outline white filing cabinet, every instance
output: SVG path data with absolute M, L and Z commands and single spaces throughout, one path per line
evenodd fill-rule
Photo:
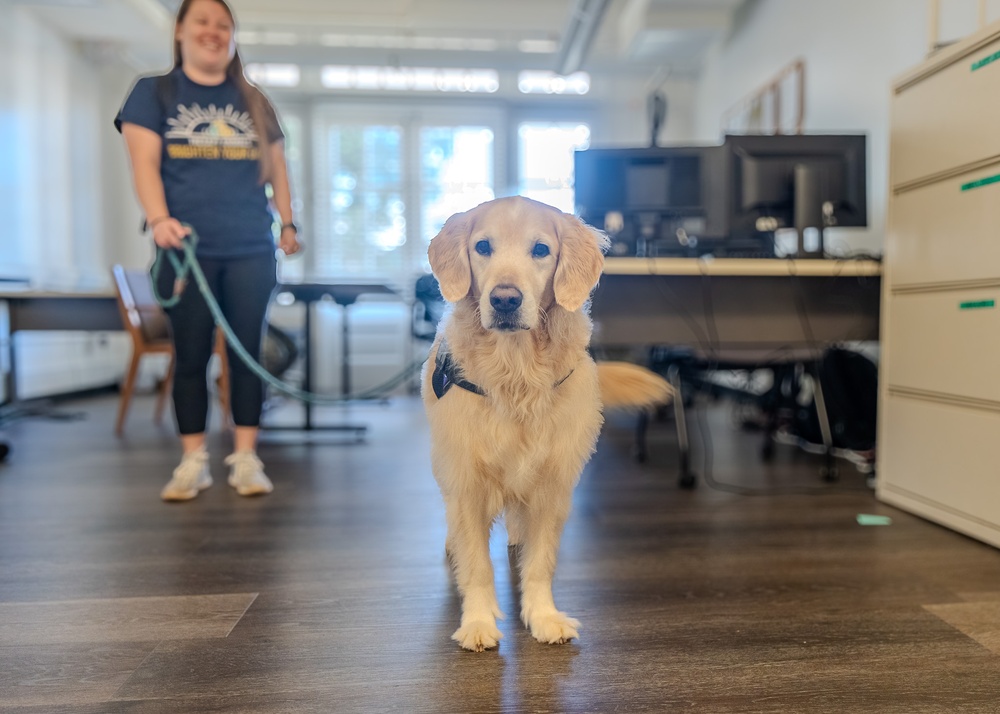
M 893 88 L 890 160 L 891 197 L 883 273 L 882 352 L 880 387 L 877 496 L 883 501 L 1000 547 L 1000 22 L 945 49 L 897 80 Z

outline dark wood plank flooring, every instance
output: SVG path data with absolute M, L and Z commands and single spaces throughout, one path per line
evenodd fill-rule
M 478 654 L 462 651 L 448 638 L 457 625 L 459 606 L 443 556 L 443 509 L 430 471 L 426 425 L 417 399 L 315 411 L 317 423 L 348 418 L 372 425 L 365 444 L 343 445 L 332 434 L 265 433 L 260 452 L 277 489 L 269 498 L 241 499 L 224 482 L 228 439 L 215 429 L 210 438 L 215 485 L 191 503 L 164 504 L 157 495 L 179 456 L 172 429 L 151 424 L 152 399 L 138 398 L 121 441 L 111 435 L 117 396 L 103 394 L 59 406 L 86 415 L 79 421 L 24 419 L 0 430 L 14 450 L 0 469 L 0 711 L 95 714 L 145 712 L 906 712 L 1000 712 L 1000 551 L 876 502 L 861 473 L 842 462 L 840 481 L 832 487 L 819 480 L 819 458 L 782 445 L 770 465 L 759 461 L 760 436 L 737 431 L 727 405 L 711 405 L 693 431 L 700 485 L 692 492 L 677 489 L 675 436 L 670 422 L 652 425 L 648 464 L 632 462 L 632 419 L 613 414 L 576 494 L 555 583 L 557 604 L 582 621 L 581 640 L 565 646 L 540 646 L 520 625 L 502 528 L 495 529 L 492 545 L 501 605 L 507 614 L 499 650 Z M 705 483 L 705 434 L 711 434 L 712 482 L 761 489 L 762 495 L 741 495 Z M 891 515 L 890 526 L 861 527 L 858 513 Z

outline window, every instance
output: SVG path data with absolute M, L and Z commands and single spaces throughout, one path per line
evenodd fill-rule
M 313 163 L 312 222 L 307 271 L 315 278 L 342 278 L 346 276 L 387 281 L 403 288 L 410 286 L 415 275 L 427 269 L 427 245 L 448 217 L 494 197 L 498 179 L 500 121 L 496 112 L 464 109 L 419 111 L 380 105 L 368 108 L 319 107 L 314 118 L 312 158 Z
M 402 249 L 407 239 L 406 203 L 403 193 L 403 128 L 396 124 L 338 124 L 322 127 L 326 171 L 316 176 L 316 234 L 319 241 L 315 249 L 316 267 L 326 274 L 380 276 L 397 274 L 405 268 Z
M 575 205 L 573 187 L 574 165 L 574 151 L 588 148 L 590 141 L 590 130 L 588 125 L 578 122 L 524 122 L 519 125 L 518 133 L 519 153 L 519 193 L 523 195 L 553 206 L 567 213 L 573 213 Z
M 473 126 L 443 127 L 422 127 L 420 144 L 421 182 L 421 233 L 427 243 L 439 232 L 447 218 L 495 197 L 493 178 L 494 173 L 493 158 L 494 133 L 490 128 Z

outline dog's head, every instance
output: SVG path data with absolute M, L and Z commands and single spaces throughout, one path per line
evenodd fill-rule
M 458 302 L 470 295 L 478 304 L 481 323 L 485 329 L 504 331 L 531 330 L 538 324 L 541 314 L 555 304 L 571 312 L 580 309 L 588 298 L 601 273 L 608 241 L 604 235 L 573 216 L 531 199 L 517 196 L 493 200 L 451 217 L 430 244 L 428 253 L 431 267 L 439 282 L 443 296 L 448 302 Z

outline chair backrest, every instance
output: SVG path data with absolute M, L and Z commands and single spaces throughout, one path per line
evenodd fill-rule
M 152 283 L 149 275 L 145 270 L 127 269 L 116 263 L 112 268 L 113 277 L 118 299 L 119 308 L 126 328 L 135 340 L 148 344 L 169 340 L 169 322 L 162 308 L 154 297 Z
M 412 331 L 416 338 L 426 340 L 434 340 L 437 326 L 445 311 L 447 305 L 441 293 L 439 283 L 433 274 L 426 274 L 419 277 L 416 282 L 414 294 L 415 298 L 415 308 L 413 320 Z

